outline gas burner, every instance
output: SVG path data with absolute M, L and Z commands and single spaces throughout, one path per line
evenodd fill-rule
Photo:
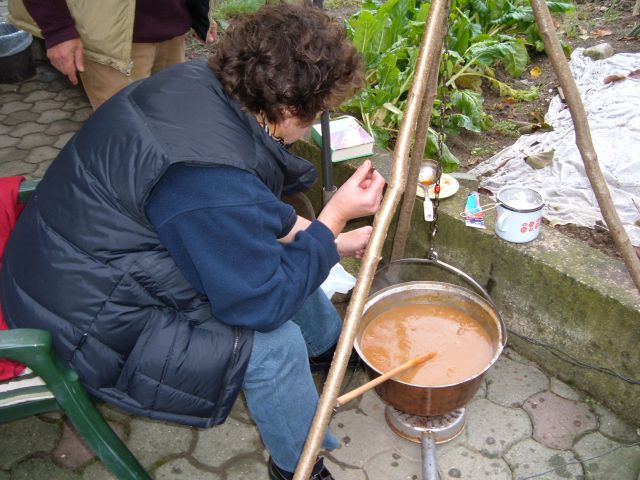
M 464 428 L 466 417 L 464 408 L 460 408 L 448 413 L 437 416 L 418 416 L 399 411 L 388 404 L 385 409 L 385 419 L 392 430 L 401 437 L 416 443 L 421 443 L 423 435 L 429 435 L 437 444 L 446 442 L 455 438 L 461 433 Z

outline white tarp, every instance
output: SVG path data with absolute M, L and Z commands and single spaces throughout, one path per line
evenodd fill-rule
M 634 225 L 640 216 L 640 82 L 629 78 L 605 84 L 602 80 L 611 75 L 626 75 L 640 68 L 640 54 L 620 53 L 606 59 L 595 61 L 583 55 L 584 49 L 578 48 L 571 55 L 570 66 L 587 112 L 593 142 L 600 166 L 619 216 L 633 245 L 640 246 L 640 227 Z M 557 95 L 552 99 L 545 120 L 554 130 L 521 136 L 515 143 L 476 167 L 469 172 L 481 178 L 481 185 L 495 194 L 503 186 L 526 186 L 539 191 L 545 199 L 544 217 L 553 223 L 578 225 L 593 228 L 596 221 L 602 218 L 596 199 L 586 175 L 582 159 L 576 146 L 573 125 L 568 108 Z M 556 150 L 552 163 L 541 169 L 534 169 L 525 162 L 526 156 L 551 150 Z

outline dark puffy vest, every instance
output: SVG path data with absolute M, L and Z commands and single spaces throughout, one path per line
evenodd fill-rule
M 90 394 L 136 414 L 203 427 L 224 422 L 241 388 L 253 340 L 252 332 L 223 324 L 213 317 L 207 297 L 191 288 L 160 241 L 145 215 L 145 202 L 152 188 L 170 165 L 181 161 L 204 166 L 230 165 L 256 174 L 277 196 L 307 187 L 316 179 L 312 165 L 276 144 L 234 101 L 230 101 L 204 61 L 198 60 L 167 69 L 142 82 L 129 86 L 100 108 L 76 134 L 52 164 L 18 221 L 6 248 L 0 284 L 5 317 L 11 327 L 42 328 L 53 333 L 56 351 L 79 375 Z

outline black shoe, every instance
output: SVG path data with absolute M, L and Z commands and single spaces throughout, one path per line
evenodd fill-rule
M 292 480 L 295 473 L 282 470 L 273 462 L 270 456 L 268 464 L 269 480 Z M 334 478 L 328 470 L 323 464 L 323 458 L 319 457 L 314 466 L 309 480 L 335 480 Z
M 309 358 L 310 367 L 312 372 L 324 371 L 329 369 L 331 365 L 334 355 L 336 346 L 334 346 L 327 351 L 322 354 L 318 356 Z M 351 354 L 348 361 L 348 367 L 353 368 L 358 368 L 361 364 L 361 360 L 359 356 L 355 350 L 352 350 Z

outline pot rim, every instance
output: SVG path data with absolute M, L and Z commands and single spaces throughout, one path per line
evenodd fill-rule
M 506 209 L 518 213 L 529 213 L 539 211 L 544 207 L 544 197 L 537 190 L 527 187 L 519 187 L 509 186 L 501 188 L 496 195 L 496 199 L 498 203 L 498 206 L 501 206 Z M 512 189 L 527 190 L 534 193 L 540 197 L 540 201 L 535 207 L 524 209 L 520 209 L 510 206 L 503 200 L 499 197 L 507 190 L 511 190 Z
M 374 305 L 379 298 L 384 298 L 393 294 L 398 290 L 415 289 L 420 286 L 427 287 L 444 287 L 444 290 L 459 290 L 486 309 L 495 314 L 495 324 L 499 333 L 495 350 L 491 359 L 485 367 L 480 372 L 465 379 L 457 383 L 433 386 L 410 383 L 394 378 L 388 380 L 408 386 L 413 387 L 433 389 L 443 389 L 457 387 L 484 375 L 496 362 L 504 349 L 504 340 L 506 333 L 504 324 L 500 319 L 499 313 L 486 299 L 472 291 L 464 287 L 457 285 L 444 282 L 428 281 L 410 281 L 389 286 L 382 289 L 371 295 L 365 304 L 363 311 L 362 316 Z M 354 348 L 366 366 L 380 375 L 384 374 L 370 363 L 361 351 L 359 341 L 359 332 L 354 341 Z

